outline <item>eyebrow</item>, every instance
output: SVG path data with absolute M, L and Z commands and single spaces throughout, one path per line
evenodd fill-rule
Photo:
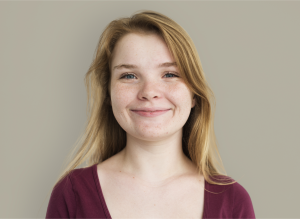
M 137 65 L 129 64 L 121 64 L 116 66 L 115 67 L 114 65 L 113 70 L 118 69 L 126 68 L 127 69 L 137 69 L 138 67 Z M 164 67 L 177 66 L 177 63 L 175 62 L 164 62 L 166 63 L 162 63 L 157 66 L 158 67 Z

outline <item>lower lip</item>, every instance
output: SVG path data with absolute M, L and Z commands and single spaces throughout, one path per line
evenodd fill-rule
M 142 116 L 149 117 L 153 117 L 161 115 L 169 111 L 170 110 L 161 110 L 152 112 L 138 111 L 133 111 L 133 112 L 138 114 Z

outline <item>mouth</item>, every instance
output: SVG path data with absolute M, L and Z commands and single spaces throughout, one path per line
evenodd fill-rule
M 158 110 L 152 111 L 138 110 L 131 110 L 133 111 L 146 112 L 154 112 L 167 111 L 169 109 L 165 110 Z
M 170 110 L 171 109 L 163 108 L 159 108 L 149 109 L 145 108 L 141 108 L 139 109 L 132 109 L 131 111 L 148 112 L 157 112 Z
M 154 117 L 162 115 L 168 112 L 171 109 L 166 109 L 162 110 L 157 110 L 153 111 L 143 110 L 130 110 L 132 111 L 140 116 L 147 117 Z

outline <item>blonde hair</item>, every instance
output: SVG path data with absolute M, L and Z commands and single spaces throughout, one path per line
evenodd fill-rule
M 224 170 L 221 158 L 218 151 L 216 139 L 214 131 L 214 114 L 215 100 L 214 95 L 206 80 L 199 57 L 194 44 L 192 40 L 183 28 L 170 18 L 162 14 L 149 10 L 144 10 L 134 14 L 128 18 L 120 18 L 109 23 L 100 37 L 95 56 L 91 65 L 85 77 L 85 83 L 87 90 L 88 122 L 78 144 L 74 149 L 70 156 L 70 160 L 57 181 L 56 184 L 82 163 L 86 162 L 86 167 L 102 162 L 121 151 L 126 145 L 126 133 L 117 122 L 113 114 L 110 97 L 111 62 L 115 45 L 122 37 L 129 33 L 146 34 L 157 34 L 163 38 L 175 60 L 182 78 L 186 84 L 195 95 L 196 104 L 192 109 L 189 117 L 186 123 L 183 127 L 183 134 L 182 145 L 184 154 L 196 165 L 199 173 L 203 175 L 206 181 L 212 184 L 223 185 L 227 185 L 235 183 L 231 178 L 220 172 L 220 168 Z M 74 156 L 72 155 L 78 146 L 81 146 Z M 229 182 L 221 182 L 221 181 L 229 179 Z M 222 176 L 218 179 L 213 177 L 217 176 Z

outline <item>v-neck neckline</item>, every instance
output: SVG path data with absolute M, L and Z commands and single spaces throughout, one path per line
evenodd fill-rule
M 107 218 L 112 219 L 103 194 L 99 178 L 98 174 L 97 167 L 98 164 L 94 164 L 92 167 L 92 171 L 93 173 L 94 179 L 97 189 L 97 191 L 99 196 L 100 202 Z M 204 177 L 205 184 L 204 189 L 204 202 L 203 211 L 203 215 L 201 219 L 203 219 L 207 218 L 207 214 L 209 206 L 209 201 L 208 203 L 209 197 L 209 192 L 206 191 L 208 187 L 208 184 Z

